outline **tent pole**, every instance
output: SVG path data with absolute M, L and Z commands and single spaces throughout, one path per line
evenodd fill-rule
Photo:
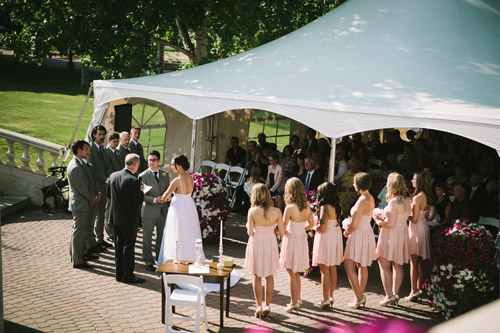
M 194 172 L 195 156 L 195 150 L 196 134 L 196 130 L 197 120 L 196 119 L 192 119 L 192 136 L 191 149 L 190 162 L 191 160 L 190 167 L 190 171 L 191 173 Z
M 331 138 L 331 145 L 330 162 L 329 173 L 328 177 L 328 181 L 332 183 L 334 182 L 335 168 L 335 162 L 336 142 L 336 138 Z
M 68 144 L 65 149 L 65 152 L 63 158 L 63 162 L 65 162 L 69 154 L 68 154 L 71 149 L 71 146 L 74 140 L 81 121 L 84 113 L 86 109 L 87 104 L 93 89 L 93 82 L 91 82 L 89 88 L 88 92 L 78 119 L 74 130 L 70 140 Z

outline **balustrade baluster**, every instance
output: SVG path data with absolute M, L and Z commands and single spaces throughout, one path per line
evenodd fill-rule
M 44 150 L 42 149 L 36 149 L 38 153 L 38 158 L 36 162 L 35 162 L 38 168 L 38 169 L 36 172 L 42 175 L 46 175 L 45 167 L 46 163 L 43 156 Z
M 2 148 L 0 146 L 0 164 L 3 164 L 2 157 L 1 156 L 2 152 Z
M 55 167 L 59 166 L 58 161 L 60 155 L 59 154 L 51 153 L 52 159 L 53 159 L 53 163 L 52 163 L 51 167 Z
M 8 157 L 8 161 L 6 164 L 13 167 L 16 167 L 17 165 L 15 161 L 16 154 L 14 150 L 14 141 L 12 140 L 6 139 L 8 146 L 8 150 L 6 154 L 7 159 Z
M 22 161 L 24 165 L 20 167 L 22 168 L 21 169 L 28 171 L 32 171 L 32 169 L 30 165 L 31 158 L 29 155 L 29 145 L 25 143 L 22 143 L 23 151 L 23 156 L 19 159 Z

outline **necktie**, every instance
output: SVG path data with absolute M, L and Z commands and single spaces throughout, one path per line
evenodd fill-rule
M 307 191 L 309 190 L 309 186 L 311 175 L 311 174 L 309 171 L 306 178 L 305 186 L 305 190 Z
M 153 172 L 155 177 L 156 181 L 159 182 L 158 173 L 159 172 Z
M 103 146 L 99 146 L 99 151 L 102 156 L 103 151 L 102 148 L 102 147 Z
M 114 152 L 117 157 L 118 157 L 118 151 L 116 149 Z

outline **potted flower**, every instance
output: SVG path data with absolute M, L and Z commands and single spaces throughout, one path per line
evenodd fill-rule
M 193 173 L 194 187 L 192 195 L 196 205 L 200 222 L 200 226 L 203 239 L 218 239 L 220 236 L 220 224 L 222 220 L 223 224 L 228 219 L 229 213 L 229 202 L 227 196 L 227 188 L 225 183 L 217 177 L 211 174 L 203 174 Z

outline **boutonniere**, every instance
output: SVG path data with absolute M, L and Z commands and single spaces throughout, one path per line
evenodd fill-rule
M 106 151 L 107 149 L 107 147 L 103 147 L 103 150 Z
M 127 147 L 127 151 L 130 152 L 131 152 L 131 149 Z
M 88 162 L 88 166 L 92 167 L 93 166 L 92 163 Z
M 162 177 L 166 177 L 166 173 L 164 171 L 162 174 Z

